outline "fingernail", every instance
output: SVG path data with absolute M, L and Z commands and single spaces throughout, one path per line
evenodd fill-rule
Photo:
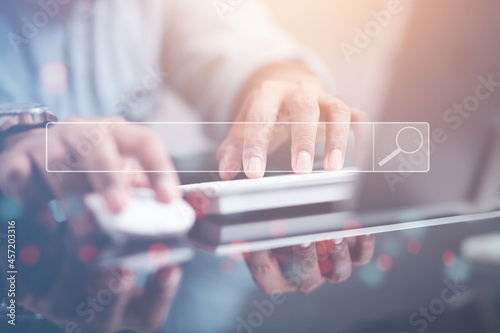
M 178 186 L 178 182 L 170 177 L 165 177 L 160 180 L 157 187 L 157 195 L 159 200 L 163 202 L 168 203 L 174 200 L 181 198 L 182 194 Z
M 222 180 L 228 180 L 233 179 L 240 169 L 240 164 L 231 159 L 227 162 L 225 157 L 221 159 L 219 166 L 219 173 Z
M 246 170 L 247 174 L 247 175 L 258 178 L 262 177 L 264 173 L 262 160 L 258 157 L 253 157 L 248 161 Z
M 224 180 L 229 180 L 228 170 L 226 170 L 226 166 L 225 157 L 224 157 L 220 160 L 219 165 L 219 174 L 221 179 Z
M 309 248 L 312 244 L 310 241 L 309 243 L 305 243 L 301 244 L 300 245 L 301 248 L 305 249 Z
M 226 164 L 227 171 L 234 172 L 239 172 L 241 167 L 241 163 L 235 160 L 230 160 L 228 164 L 227 162 L 227 166 Z
M 304 172 L 308 173 L 312 171 L 312 157 L 310 153 L 306 151 L 302 151 L 298 153 L 297 158 L 296 166 L 296 170 L 300 172 Z
M 328 163 L 329 168 L 333 170 L 341 170 L 343 166 L 343 154 L 341 150 L 337 149 L 333 149 L 330 154 L 329 156 Z
M 341 238 L 337 239 L 334 239 L 335 246 L 336 245 L 340 245 L 343 241 L 343 239 Z
M 224 157 L 220 160 L 219 165 L 219 171 L 226 171 L 225 167 L 226 165 L 225 161 L 225 157 Z

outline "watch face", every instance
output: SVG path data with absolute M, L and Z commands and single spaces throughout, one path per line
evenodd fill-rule
M 0 132 L 5 131 L 15 126 L 22 125 L 26 125 L 35 127 L 38 126 L 43 126 L 48 122 L 57 122 L 57 117 L 51 113 L 49 108 L 45 104 L 29 103 L 21 103 L 19 104 L 4 104 L 0 105 Z
M 15 115 L 26 113 L 33 113 L 37 114 L 51 112 L 47 105 L 35 103 L 21 103 L 19 104 L 0 104 L 0 116 Z

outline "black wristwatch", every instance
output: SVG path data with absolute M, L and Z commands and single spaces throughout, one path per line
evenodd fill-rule
M 43 128 L 50 122 L 57 122 L 58 120 L 56 116 L 50 112 L 50 110 L 46 105 L 33 103 L 24 103 L 22 104 L 6 104 L 0 105 L 0 152 L 2 148 L 4 140 L 9 136 L 36 128 Z

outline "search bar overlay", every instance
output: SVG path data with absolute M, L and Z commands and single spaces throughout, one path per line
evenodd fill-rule
M 334 149 L 346 152 L 342 156 L 345 160 L 344 166 L 351 172 L 391 172 L 405 173 L 428 172 L 430 168 L 430 124 L 421 122 L 243 122 L 108 122 L 90 121 L 86 122 L 60 122 L 48 123 L 46 127 L 46 171 L 53 173 L 145 172 L 150 173 L 158 172 L 199 173 L 219 173 L 219 162 L 215 157 L 221 141 L 231 132 L 231 149 L 243 156 L 256 147 L 267 147 L 266 173 L 293 173 L 292 160 L 294 139 L 305 141 L 303 132 L 316 139 L 313 158 L 314 162 L 313 172 L 325 172 L 323 166 Z M 137 129 L 147 127 L 161 135 L 165 142 L 166 151 L 157 151 L 158 154 L 171 153 L 174 157 L 180 152 L 187 157 L 194 146 L 201 147 L 212 157 L 205 160 L 193 157 L 169 170 L 161 170 L 145 167 L 140 160 L 123 153 L 127 160 L 121 167 L 110 168 L 108 163 L 89 163 L 96 160 L 96 156 L 105 157 L 104 151 L 114 145 L 120 151 L 120 140 L 129 133 L 128 146 L 140 145 L 144 149 L 148 148 L 148 141 L 133 136 Z M 72 137 L 61 143 L 61 135 L 53 135 L 62 132 Z M 209 140 L 205 139 L 207 135 L 214 138 L 212 144 L 208 144 Z M 346 139 L 347 147 L 341 146 Z M 137 149 L 128 147 L 128 151 Z
M 427 123 L 374 123 L 373 126 L 373 172 L 428 172 L 430 169 L 430 125 Z

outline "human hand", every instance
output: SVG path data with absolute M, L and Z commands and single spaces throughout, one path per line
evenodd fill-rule
M 99 267 L 94 264 L 96 247 L 90 242 L 81 243 L 74 240 L 70 242 L 71 236 L 64 233 L 64 224 L 59 224 L 53 229 L 48 229 L 33 222 L 34 217 L 28 217 L 17 225 L 19 258 L 16 262 L 16 304 L 42 316 L 61 328 L 65 332 L 98 333 L 110 333 L 127 329 L 140 332 L 153 332 L 161 326 L 165 319 L 182 279 L 182 270 L 177 267 L 159 267 L 142 289 L 135 284 L 135 274 L 132 270 L 122 267 Z M 6 259 L 1 259 L 0 267 L 4 274 L 8 271 Z M 0 247 L 6 251 L 7 242 L 3 242 Z
M 109 122 L 126 122 L 119 118 L 102 118 L 94 120 L 87 124 L 66 125 L 62 124 L 50 126 L 46 133 L 46 129 L 36 129 L 9 137 L 0 155 L 0 190 L 6 195 L 14 198 L 32 210 L 45 211 L 48 200 L 57 199 L 63 202 L 69 221 L 86 218 L 80 202 L 83 195 L 90 192 L 97 192 L 103 195 L 112 211 L 119 212 L 124 208 L 129 198 L 129 189 L 134 186 L 151 186 L 156 192 L 159 201 L 168 202 L 181 196 L 180 191 L 177 187 L 179 181 L 175 173 L 147 173 L 147 178 L 142 172 L 132 178 L 130 173 L 112 172 L 108 171 L 127 169 L 132 163 L 134 170 L 162 171 L 175 170 L 161 139 L 155 132 L 142 126 L 131 124 L 114 125 Z M 71 118 L 68 122 L 90 122 L 87 119 Z M 56 171 L 77 171 L 74 173 L 60 173 Z M 46 167 L 57 172 L 47 172 Z M 48 149 L 46 157 L 46 144 Z M 98 172 L 85 172 L 94 170 Z
M 350 129 L 354 130 L 357 137 L 356 150 L 359 154 L 363 134 L 359 128 L 350 126 L 350 122 L 364 122 L 368 120 L 367 115 L 360 110 L 350 107 L 340 99 L 327 93 L 315 77 L 304 70 L 299 70 L 296 65 L 288 65 L 289 71 L 296 75 L 280 75 L 275 72 L 286 73 L 287 68 L 279 70 L 267 69 L 253 80 L 259 84 L 250 84 L 247 90 L 235 124 L 217 152 L 220 175 L 223 180 L 233 179 L 242 167 L 248 178 L 261 178 L 266 170 L 267 156 L 284 143 L 291 140 L 292 171 L 300 174 L 312 172 L 315 150 L 315 142 L 325 140 L 324 168 L 328 171 L 340 170 L 344 163 L 347 142 Z M 276 123 L 288 122 L 293 123 L 278 126 Z
M 343 282 L 350 277 L 353 265 L 362 265 L 368 263 L 373 256 L 375 245 L 375 239 L 373 235 L 337 240 L 328 240 L 315 243 L 284 248 L 250 253 L 246 256 L 246 262 L 257 285 L 267 294 L 278 294 L 292 292 L 308 293 L 316 289 L 323 284 L 325 280 L 335 283 Z

